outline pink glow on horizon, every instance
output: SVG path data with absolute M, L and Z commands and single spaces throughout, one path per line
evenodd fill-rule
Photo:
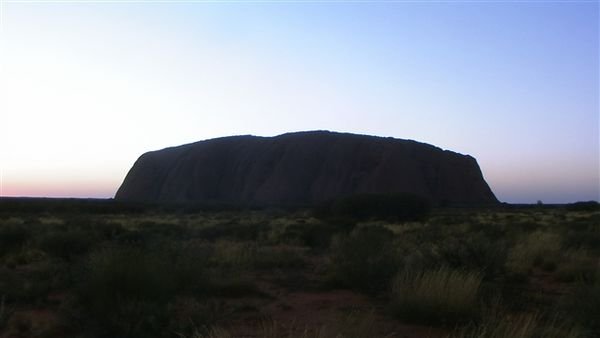
M 75 183 L 55 182 L 46 182 L 10 183 L 4 182 L 0 196 L 5 197 L 54 197 L 77 198 L 113 198 L 117 188 L 113 182 L 79 182 Z

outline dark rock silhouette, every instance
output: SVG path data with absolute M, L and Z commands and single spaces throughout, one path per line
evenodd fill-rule
M 498 203 L 497 199 L 483 178 L 479 166 L 473 157 L 441 149 L 434 146 L 410 140 L 321 131 L 286 133 L 275 137 L 237 136 L 218 138 L 146 153 L 139 158 L 129 172 L 114 199 L 127 201 L 168 203 L 209 202 L 256 205 L 312 205 L 335 198 L 361 193 L 409 193 L 422 196 L 437 204 L 481 205 Z

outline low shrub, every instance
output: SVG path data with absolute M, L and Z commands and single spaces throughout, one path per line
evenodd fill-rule
M 536 316 L 528 315 L 515 316 L 517 317 L 498 319 L 491 321 L 485 321 L 477 325 L 471 325 L 464 328 L 450 337 L 455 338 L 533 338 L 538 325 L 538 320 Z
M 266 232 L 269 230 L 268 226 L 256 223 L 246 224 L 240 223 L 237 219 L 229 222 L 207 226 L 197 229 L 195 235 L 199 237 L 210 241 L 228 239 L 230 240 L 253 241 L 258 239 L 261 232 Z
M 337 337 L 360 338 L 367 338 L 374 337 L 374 332 L 377 328 L 377 325 L 374 310 L 364 312 L 358 311 L 353 311 L 346 315 L 339 318 L 332 324 L 328 326 L 324 326 L 318 329 L 317 334 L 314 338 Z
M 222 268 L 243 269 L 248 269 L 254 266 L 258 253 L 258 245 L 254 242 L 234 242 L 227 240 L 219 240 L 214 245 L 214 252 L 210 259 L 210 265 Z
M 163 300 L 169 297 L 176 286 L 170 273 L 172 266 L 165 258 L 159 255 L 148 253 L 138 249 L 118 248 L 109 248 L 93 253 L 86 262 L 83 289 L 82 297 L 89 301 L 91 306 L 110 308 L 117 299 L 126 299 L 155 301 Z
M 600 281 L 597 280 L 593 283 L 581 283 L 575 287 L 572 294 L 565 296 L 561 302 L 561 307 L 565 315 L 577 323 L 593 332 L 593 335 L 600 335 L 600 321 L 597 319 L 600 318 Z
M 584 229 L 582 230 L 571 230 L 567 231 L 564 235 L 564 243 L 565 247 L 575 249 L 584 249 L 595 252 L 600 254 L 600 229 Z
M 235 337 L 225 329 L 216 326 L 208 328 L 209 327 L 197 328 L 189 335 L 179 334 L 180 338 L 230 338 Z
M 14 310 L 11 306 L 7 305 L 6 301 L 6 297 L 7 296 L 4 295 L 0 296 L 0 330 L 4 329 Z
M 254 264 L 254 267 L 260 269 L 282 269 L 299 268 L 305 266 L 305 261 L 302 254 L 302 250 L 291 247 L 280 246 L 278 247 L 263 247 L 259 248 Z
M 538 337 L 559 338 L 583 338 L 587 336 L 583 330 L 576 326 L 565 323 L 558 324 L 554 322 L 544 323 L 538 314 L 523 314 L 521 315 L 488 318 L 478 324 L 472 324 L 458 330 L 449 337 L 452 338 L 534 338 Z
M 92 247 L 95 241 L 90 232 L 86 232 L 82 230 L 74 230 L 68 229 L 63 231 L 57 230 L 47 233 L 40 238 L 39 243 L 40 248 L 50 255 L 69 261 L 76 257 L 87 253 Z
M 537 231 L 530 234 L 525 238 L 516 244 L 509 252 L 506 265 L 508 269 L 512 274 L 521 275 L 527 275 L 532 267 L 536 266 L 543 267 L 555 266 L 560 258 L 562 246 L 560 236 L 556 234 L 541 231 Z
M 30 239 L 32 235 L 30 231 L 25 224 L 8 224 L 0 226 L 0 255 L 4 254 L 13 250 L 18 249 L 26 242 Z
M 118 238 L 128 231 L 121 225 L 117 223 L 111 223 L 113 222 L 106 223 L 102 222 L 93 226 L 93 230 L 97 235 L 97 237 L 103 240 L 107 240 L 109 241 L 114 240 Z
M 167 319 L 164 310 L 167 304 L 175 299 L 178 295 L 195 292 L 201 285 L 206 284 L 201 265 L 195 268 L 192 261 L 158 250 L 150 252 L 137 248 L 107 248 L 91 254 L 83 268 L 83 279 L 78 290 L 79 299 L 89 318 L 108 335 L 127 337 L 140 337 L 155 336 L 165 328 Z
M 209 257 L 211 250 L 205 247 L 192 247 L 190 248 L 185 248 L 174 253 L 169 253 L 169 260 L 170 268 L 166 271 L 171 273 L 171 277 L 174 281 L 176 288 L 178 294 L 196 295 L 200 295 L 204 294 L 209 283 L 208 279 L 206 275 L 206 270 L 209 263 Z
M 11 270 L 0 268 L 0 290 L 5 297 L 7 302 L 36 302 L 43 301 L 48 293 L 53 287 L 53 276 L 49 276 L 45 271 L 32 271 L 25 273 L 20 273 L 14 270 Z
M 359 194 L 343 198 L 332 202 L 329 206 L 320 208 L 318 214 L 322 217 L 348 217 L 359 220 L 374 219 L 380 219 L 394 221 L 421 221 L 425 219 L 429 216 L 431 209 L 430 202 L 426 199 L 417 195 L 407 194 Z
M 365 312 L 356 312 L 354 311 L 344 316 L 339 316 L 332 324 L 313 327 L 302 327 L 285 325 L 274 320 L 266 320 L 260 323 L 259 332 L 259 337 L 266 338 L 279 338 L 283 337 L 290 338 L 327 338 L 331 337 L 340 338 L 370 338 L 375 336 L 374 331 L 377 327 L 373 311 Z
M 21 250 L 11 252 L 4 257 L 5 264 L 9 267 L 13 268 L 19 266 L 30 264 L 41 261 L 48 256 L 43 251 L 33 248 L 29 248 L 26 246 L 19 249 Z
M 393 233 L 388 229 L 376 226 L 355 229 L 350 235 L 339 237 L 332 246 L 331 261 L 331 281 L 338 286 L 347 287 L 370 293 L 375 293 L 384 291 L 398 268 L 398 261 L 394 253 L 392 245 Z
M 481 271 L 486 279 L 491 279 L 502 274 L 504 270 L 507 258 L 506 241 L 500 240 L 493 241 L 481 233 L 465 234 L 462 238 L 452 237 L 446 238 L 440 243 L 437 251 L 446 265 L 452 268 L 476 271 Z
M 169 318 L 167 331 L 181 337 L 190 336 L 194 337 L 202 331 L 197 328 L 209 325 L 214 325 L 226 315 L 223 302 L 209 300 L 205 301 L 200 301 L 191 297 L 178 297 L 165 306 L 168 319 Z M 169 338 L 175 335 L 169 334 Z
M 137 225 L 136 230 L 144 235 L 148 238 L 152 237 L 156 238 L 167 239 L 185 239 L 189 238 L 191 233 L 189 229 L 185 225 L 166 223 L 154 222 L 150 222 L 146 221 L 141 223 Z
M 583 250 L 572 250 L 566 252 L 563 257 L 556 270 L 557 280 L 565 282 L 573 282 L 578 281 L 590 283 L 595 282 L 598 274 L 596 264 L 597 259 L 596 259 L 587 252 Z
M 329 247 L 332 239 L 335 234 L 348 228 L 347 226 L 339 226 L 332 222 L 320 222 L 318 223 L 306 223 L 302 224 L 300 223 L 287 225 L 281 235 L 280 234 L 281 241 L 291 244 L 296 244 L 313 248 L 325 248 Z
M 249 296 L 264 296 L 265 294 L 259 289 L 255 283 L 254 278 L 242 274 L 237 271 L 226 271 L 212 270 L 209 276 L 209 282 L 206 288 L 207 295 L 224 297 L 229 298 L 237 298 Z
M 467 272 L 446 267 L 441 267 L 437 269 L 422 271 L 406 270 L 399 273 L 392 282 L 392 306 L 394 311 L 399 317 L 416 322 L 432 324 L 452 324 L 471 321 L 476 317 L 479 309 L 479 293 L 482 280 L 482 274 L 477 272 Z
M 479 235 L 483 235 L 490 239 L 505 239 L 508 231 L 506 225 L 501 223 L 495 223 L 498 221 L 494 219 L 494 223 L 484 223 L 477 221 L 468 222 L 468 232 L 474 233 Z M 443 222 L 441 223 L 447 226 L 451 224 Z M 491 215 L 498 217 L 496 213 Z

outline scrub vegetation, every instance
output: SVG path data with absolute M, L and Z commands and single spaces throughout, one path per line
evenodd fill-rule
M 316 209 L 245 209 L 216 206 L 165 206 L 125 205 L 107 201 L 0 199 L 0 337 L 172 337 L 176 338 L 233 337 L 600 337 L 600 212 L 596 204 L 587 202 L 565 206 L 499 206 L 495 208 L 431 208 L 415 198 L 363 195 Z

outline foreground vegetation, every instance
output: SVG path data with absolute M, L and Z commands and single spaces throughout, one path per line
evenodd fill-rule
M 417 201 L 396 198 L 394 203 L 411 206 L 413 212 L 395 212 L 394 205 L 382 204 L 364 196 L 318 210 L 234 210 L 214 208 L 162 208 L 117 205 L 101 201 L 0 201 L 0 337 L 385 337 L 600 337 L 600 212 L 595 204 L 548 207 L 536 206 L 524 207 L 504 206 L 492 209 L 430 209 Z

